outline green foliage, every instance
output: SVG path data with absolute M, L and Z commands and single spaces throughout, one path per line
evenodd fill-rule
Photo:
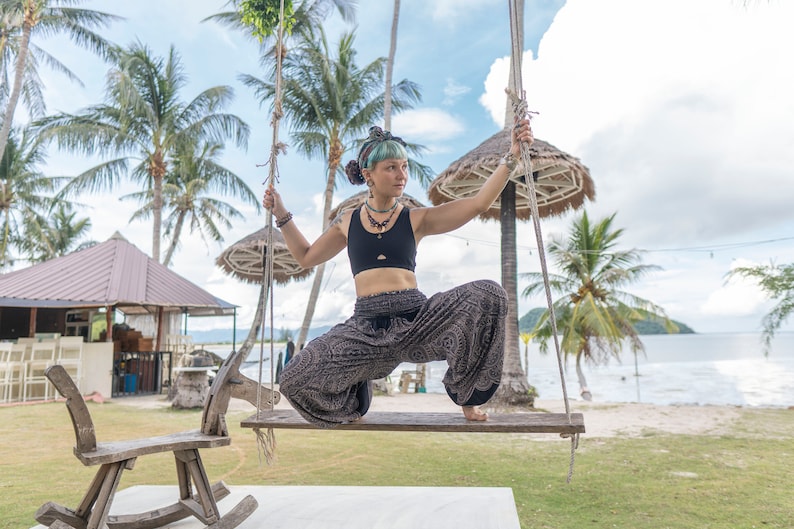
M 762 321 L 763 331 L 763 337 L 765 348 L 764 353 L 768 356 L 775 333 L 794 311 L 794 262 L 789 264 L 779 265 L 772 264 L 749 267 L 740 267 L 733 270 L 728 276 L 740 276 L 756 280 L 761 289 L 772 299 L 778 301 L 771 311 L 764 316 Z
M 301 430 L 277 431 L 279 462 L 272 466 L 257 464 L 256 435 L 238 424 L 252 413 L 230 410 L 227 421 L 233 441 L 232 446 L 201 451 L 211 481 L 222 479 L 234 490 L 241 485 L 274 486 L 438 486 L 511 487 L 521 527 L 588 528 L 614 527 L 618 528 L 721 529 L 746 528 L 789 529 L 794 526 L 794 496 L 790 495 L 794 458 L 789 457 L 794 429 L 794 414 L 784 409 L 738 408 L 739 417 L 719 435 L 664 435 L 649 427 L 641 437 L 597 437 L 590 433 L 581 437 L 572 483 L 564 482 L 569 460 L 569 442 L 506 434 L 401 433 Z M 35 510 L 47 500 L 75 507 L 97 467 L 86 468 L 72 455 L 74 433 L 63 403 L 0 408 L 3 423 L 14 426 L 3 431 L 3 446 L 9 456 L 0 459 L 0 513 L 0 529 L 33 527 Z M 104 404 L 88 403 L 100 440 L 123 439 L 167 434 L 198 427 L 202 410 L 145 409 L 118 404 L 115 400 Z M 139 458 L 133 471 L 125 471 L 120 489 L 138 485 L 176 485 L 172 454 L 160 454 Z M 776 435 L 768 435 L 772 424 Z
M 250 29 L 252 35 L 258 38 L 261 43 L 266 38 L 277 34 L 280 18 L 280 0 L 241 0 L 238 8 L 241 16 L 241 22 Z M 290 35 L 295 22 L 294 12 L 291 0 L 284 0 L 284 32 Z
M 634 328 L 639 335 L 670 334 L 692 334 L 696 332 L 685 324 L 675 320 L 671 320 L 678 330 L 668 330 L 663 322 L 658 321 L 650 316 L 633 323 Z M 544 313 L 546 308 L 536 307 L 527 312 L 519 321 L 519 332 L 531 333 Z

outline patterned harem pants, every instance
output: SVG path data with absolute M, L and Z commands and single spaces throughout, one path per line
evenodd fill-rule
M 507 296 L 503 288 L 492 280 L 480 280 L 427 297 L 416 289 L 386 293 L 357 298 L 353 316 L 307 344 L 283 369 L 280 379 L 280 391 L 306 420 L 321 427 L 329 427 L 356 420 L 367 412 L 369 395 L 361 389 L 370 381 L 388 376 L 401 362 L 422 363 L 446 359 L 449 367 L 443 379 L 448 394 L 459 405 L 479 405 L 487 401 L 499 385 L 503 366 L 504 324 L 507 311 Z

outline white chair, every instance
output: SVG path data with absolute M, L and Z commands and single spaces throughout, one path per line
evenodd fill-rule
M 60 337 L 59 341 L 57 358 L 55 363 L 64 366 L 65 370 L 73 380 L 78 389 L 82 390 L 81 386 L 82 372 L 82 360 L 83 336 L 75 336 L 73 337 Z
M 5 390 L 7 393 L 7 402 L 17 401 L 22 399 L 22 392 L 25 369 L 25 361 L 27 357 L 29 346 L 24 343 L 12 343 L 7 358 L 4 375 L 7 381 L 5 385 Z
M 13 344 L 6 342 L 0 343 L 0 396 L 2 396 L 2 402 L 9 402 L 11 373 L 10 372 L 10 358 Z
M 25 372 L 23 382 L 23 401 L 27 401 L 33 398 L 38 398 L 42 396 L 44 400 L 49 400 L 50 390 L 50 383 L 45 374 L 46 369 L 55 363 L 55 342 L 42 342 L 40 343 L 33 343 L 28 357 L 25 362 Z M 33 391 L 37 386 L 42 386 L 42 391 Z

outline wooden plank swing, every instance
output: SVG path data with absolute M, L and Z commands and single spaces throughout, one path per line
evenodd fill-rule
M 580 434 L 585 432 L 583 414 L 571 413 L 564 381 L 559 344 L 556 339 L 556 325 L 552 309 L 551 320 L 554 333 L 566 412 L 553 414 L 531 413 L 518 413 L 493 415 L 486 421 L 467 421 L 461 414 L 447 413 L 414 413 L 370 412 L 357 421 L 336 426 L 334 430 L 381 431 L 468 432 L 532 433 L 558 433 L 563 437 L 568 437 L 572 440 L 570 480 L 573 462 L 573 456 Z M 512 91 L 507 92 L 512 100 L 514 116 L 528 116 L 526 102 L 518 97 L 522 94 L 520 64 L 521 48 L 518 42 L 518 14 L 515 0 L 509 2 L 511 38 Z M 297 429 L 311 429 L 316 427 L 307 422 L 294 411 L 275 411 L 272 407 L 269 411 L 257 407 L 257 413 L 240 423 L 242 427 L 258 430 L 282 428 Z M 534 180 L 524 177 L 529 189 L 530 205 L 537 239 L 542 271 L 545 279 L 547 300 L 551 311 L 552 304 L 542 240 Z M 265 308 L 267 295 L 273 284 L 273 272 L 272 215 L 268 215 L 269 240 L 266 248 L 267 254 L 263 256 L 263 281 L 266 293 L 262 301 L 262 314 Z M 269 184 L 274 185 L 277 164 L 278 148 L 278 127 L 280 116 L 273 114 L 273 140 L 269 163 L 270 172 Z M 526 174 L 531 175 L 532 171 L 529 146 L 521 144 L 521 157 Z M 275 96 L 276 106 L 280 106 L 280 61 L 277 68 L 276 92 Z M 273 354 L 271 345 L 271 365 L 273 365 Z M 278 46 L 282 45 L 280 32 Z

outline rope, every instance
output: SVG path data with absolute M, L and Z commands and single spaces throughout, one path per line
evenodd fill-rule
M 528 193 L 531 213 L 537 244 L 538 254 L 544 282 L 544 287 L 555 348 L 566 414 L 569 424 L 573 423 L 565 380 L 562 354 L 557 331 L 556 319 L 554 311 L 540 221 L 529 146 L 522 142 L 520 146 L 522 163 L 524 168 L 524 179 L 529 189 Z M 516 121 L 522 117 L 529 115 L 525 93 L 522 87 L 521 59 L 522 55 L 521 43 L 519 41 L 519 24 L 523 22 L 518 15 L 517 2 L 522 0 L 509 0 L 509 7 L 511 38 L 511 62 L 513 86 L 506 91 L 511 101 L 514 116 Z M 567 479 L 568 483 L 572 479 L 576 446 L 578 446 L 578 434 L 561 434 L 561 437 L 571 437 L 571 457 Z
M 273 286 L 273 267 L 274 255 L 273 240 L 274 236 L 273 227 L 273 215 L 267 215 L 266 253 L 263 252 L 264 265 L 263 269 L 262 324 L 260 344 L 259 371 L 259 377 L 257 389 L 257 416 L 260 416 L 262 409 L 262 365 L 264 358 L 264 339 L 265 317 L 268 299 L 270 303 L 270 386 L 272 391 L 275 386 L 274 346 L 274 305 L 271 293 Z M 277 43 L 275 48 L 276 58 L 275 93 L 274 109 L 271 121 L 271 126 L 273 132 L 269 162 L 269 173 L 267 183 L 268 187 L 273 186 L 278 179 L 277 160 L 279 152 L 284 152 L 284 146 L 279 140 L 279 124 L 283 115 L 281 94 L 282 88 L 282 61 L 284 54 L 283 40 L 285 11 L 284 0 L 280 0 L 280 7 Z M 276 446 L 275 431 L 269 427 L 264 435 L 260 428 L 255 428 L 258 449 L 261 463 L 263 457 L 268 465 L 274 464 L 276 458 L 275 450 Z M 270 411 L 274 409 L 274 399 L 270 397 Z

